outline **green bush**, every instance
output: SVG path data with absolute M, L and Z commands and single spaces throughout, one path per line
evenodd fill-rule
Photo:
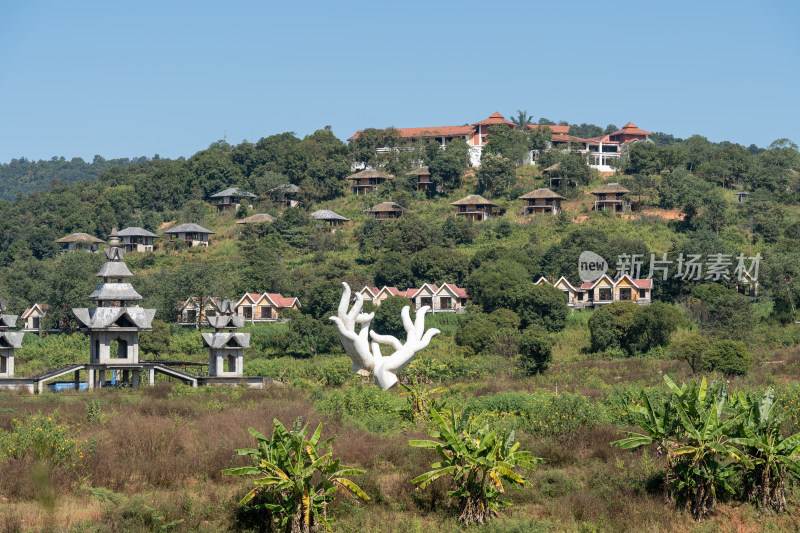
M 312 359 L 297 359 L 292 357 L 245 359 L 244 372 L 246 376 L 263 376 L 288 383 L 292 383 L 302 380 L 310 380 L 320 385 L 340 386 L 359 377 L 351 370 L 352 362 L 348 357 L 336 356 L 323 356 Z
M 518 343 L 518 350 L 520 354 L 520 366 L 526 374 L 531 375 L 543 372 L 547 369 L 552 358 L 552 352 L 553 342 L 547 332 L 537 326 L 532 326 L 523 331 Z
M 742 375 L 746 374 L 752 363 L 752 359 L 745 345 L 740 341 L 721 340 L 714 343 L 711 346 L 703 355 L 703 366 L 706 371 L 717 371 L 727 375 Z
M 84 457 L 88 441 L 80 441 L 70 435 L 70 428 L 64 424 L 57 424 L 52 416 L 46 416 L 40 413 L 26 418 L 16 418 L 12 420 L 10 431 L 0 431 L 0 458 L 17 458 L 30 457 L 59 466 L 66 470 L 75 468 Z

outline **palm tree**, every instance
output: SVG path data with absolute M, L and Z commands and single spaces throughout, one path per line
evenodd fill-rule
M 511 121 L 516 125 L 516 129 L 525 129 L 525 126 L 529 124 L 533 124 L 533 115 L 528 115 L 527 110 L 523 111 L 519 110 L 518 109 L 516 118 L 511 118 Z

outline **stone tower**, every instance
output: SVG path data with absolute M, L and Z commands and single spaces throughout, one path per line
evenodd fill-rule
M 156 309 L 145 309 L 131 304 L 143 299 L 126 280 L 134 276 L 122 260 L 124 253 L 115 227 L 109 239 L 109 247 L 104 250 L 107 260 L 97 275 L 102 281 L 87 299 L 98 303 L 96 308 L 77 308 L 72 311 L 83 326 L 81 330 L 89 332 L 90 341 L 89 388 L 94 386 L 95 371 L 99 372 L 98 376 L 101 387 L 104 380 L 106 369 L 122 370 L 123 381 L 127 381 L 129 370 L 134 372 L 134 385 L 138 384 L 138 372 L 141 366 L 138 360 L 138 332 L 143 331 L 150 331 Z
M 221 303 L 219 316 L 207 317 L 208 323 L 215 328 L 215 333 L 202 333 L 204 347 L 209 347 L 209 377 L 243 377 L 243 349 L 249 348 L 250 333 L 240 333 L 236 330 L 244 325 L 244 316 L 234 316 L 235 306 L 230 300 L 225 300 Z
M 0 299 L 0 377 L 5 378 L 9 378 L 14 377 L 14 350 L 20 348 L 24 336 L 24 332 L 10 332 L 9 329 L 16 327 L 17 315 L 11 315 L 1 314 L 5 312 L 7 308 L 7 300 Z

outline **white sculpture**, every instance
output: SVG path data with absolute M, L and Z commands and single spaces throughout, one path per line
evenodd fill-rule
M 329 317 L 337 326 L 341 343 L 353 362 L 352 370 L 363 375 L 373 372 L 377 383 L 381 389 L 386 390 L 395 385 L 398 381 L 396 373 L 407 365 L 415 354 L 428 346 L 433 336 L 441 332 L 434 328 L 424 331 L 424 317 L 429 309 L 427 305 L 418 310 L 415 323 L 411 321 L 409 306 L 403 308 L 401 314 L 407 338 L 404 344 L 392 335 L 381 335 L 369 330 L 369 324 L 374 317 L 374 313 L 361 313 L 363 302 L 363 296 L 357 293 L 353 307 L 348 311 L 351 294 L 351 289 L 347 283 L 343 283 L 343 293 L 336 317 Z M 394 354 L 384 357 L 381 353 L 379 344 L 390 344 L 395 350 Z M 362 328 L 356 333 L 356 324 L 360 324 Z

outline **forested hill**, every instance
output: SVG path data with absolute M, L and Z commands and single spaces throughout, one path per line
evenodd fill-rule
M 95 155 L 92 162 L 88 163 L 79 157 L 67 160 L 63 157 L 54 157 L 49 160 L 30 161 L 25 158 L 12 159 L 10 163 L 0 165 L 0 199 L 12 201 L 20 194 L 26 196 L 34 192 L 45 190 L 56 182 L 64 184 L 71 184 L 81 181 L 95 181 L 99 173 L 114 166 L 126 166 L 147 161 L 147 157 L 108 159 Z

